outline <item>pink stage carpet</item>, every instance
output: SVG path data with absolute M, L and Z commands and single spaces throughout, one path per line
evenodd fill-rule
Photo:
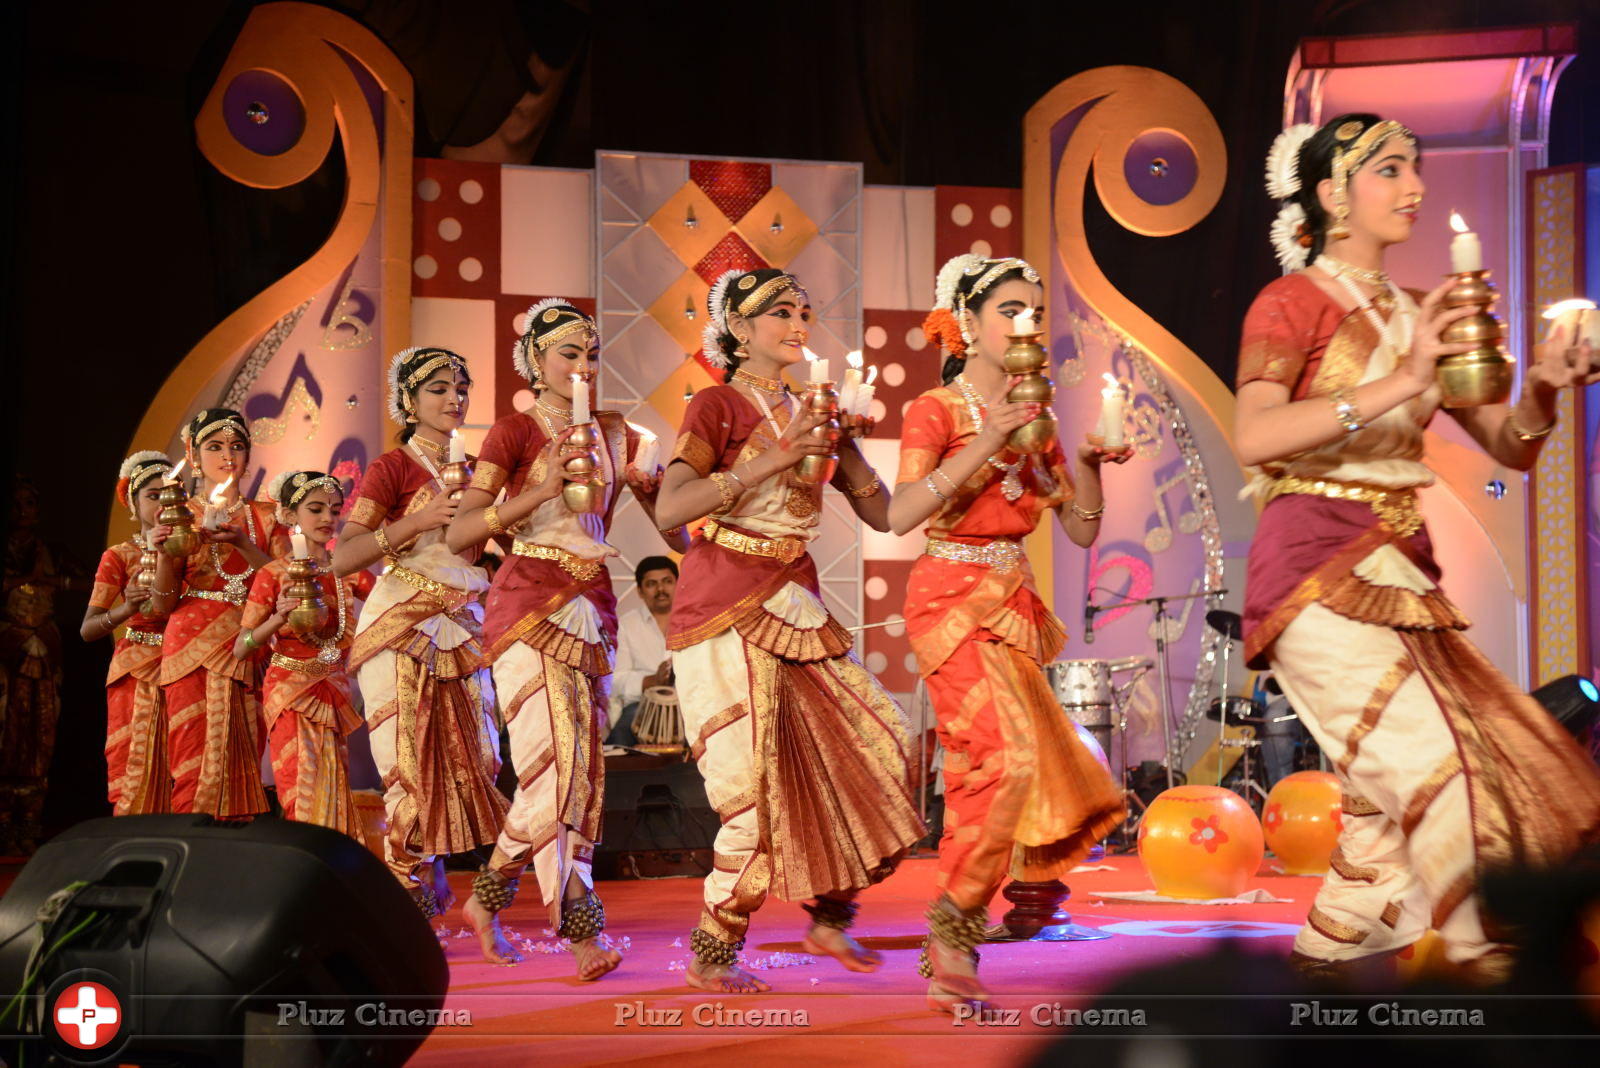
M 1321 879 L 1263 874 L 1250 883 L 1290 903 L 1216 906 L 1098 902 L 1092 892 L 1150 888 L 1136 857 L 1107 858 L 1114 871 L 1079 872 L 1069 879 L 1073 894 L 1066 906 L 1078 924 L 1111 930 L 1115 937 L 1097 942 L 995 944 L 982 949 L 983 973 L 999 1008 L 1023 1009 L 1019 1026 L 961 1027 L 924 1009 L 924 983 L 915 973 L 926 905 L 933 895 L 934 861 L 908 861 L 893 878 L 865 893 L 857 935 L 887 958 L 883 968 L 871 975 L 852 975 L 828 958 L 756 971 L 775 989 L 762 995 L 709 995 L 685 986 L 681 971 L 701 898 L 699 880 L 626 881 L 601 884 L 612 935 L 632 940 L 621 968 L 597 983 L 578 983 L 570 955 L 533 953 L 513 968 L 484 964 L 457 908 L 438 921 L 453 975 L 447 1007 L 471 1010 L 472 1027 L 440 1028 L 412 1062 L 425 1065 L 470 1064 L 473 1068 L 540 1063 L 592 1064 L 666 1062 L 755 1066 L 816 1062 L 897 1065 L 1026 1063 L 1044 1049 L 1054 1032 L 1029 1019 L 1036 1004 L 1080 1007 L 1126 972 L 1203 956 L 1224 940 L 1283 957 Z M 772 899 L 756 917 L 745 956 L 758 964 L 781 954 L 797 955 L 807 916 L 797 906 Z M 507 928 L 525 940 L 552 945 L 529 879 L 522 897 L 504 914 Z M 747 1026 L 725 1021 L 728 1010 L 804 1010 L 806 1024 Z M 451 879 L 459 897 L 469 893 L 467 876 Z M 696 1007 L 712 1017 L 708 1026 L 694 1021 Z M 673 1027 L 671 1010 L 681 1010 L 683 1022 Z M 720 1002 L 725 1022 L 714 1019 Z

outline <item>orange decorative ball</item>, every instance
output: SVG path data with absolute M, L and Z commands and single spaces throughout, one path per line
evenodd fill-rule
M 1334 774 L 1321 771 L 1302 771 L 1288 775 L 1275 785 L 1268 796 L 1262 819 L 1266 845 L 1282 864 L 1286 875 L 1321 875 L 1327 870 L 1342 827 L 1340 786 Z
M 1242 893 L 1259 868 L 1265 850 L 1262 829 L 1254 812 L 1238 794 L 1217 786 L 1188 785 L 1171 788 L 1158 796 L 1146 810 L 1138 834 L 1138 854 L 1161 897 L 1208 899 L 1233 897 Z

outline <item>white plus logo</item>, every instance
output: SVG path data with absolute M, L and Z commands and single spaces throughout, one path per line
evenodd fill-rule
M 111 1041 L 117 1033 L 121 1016 L 119 1001 L 109 989 L 97 983 L 81 982 L 70 986 L 57 998 L 54 1010 L 56 1030 L 63 1040 L 78 1049 L 95 1049 Z

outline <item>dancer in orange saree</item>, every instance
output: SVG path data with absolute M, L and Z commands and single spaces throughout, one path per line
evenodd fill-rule
M 147 573 L 146 547 L 157 523 L 160 489 L 173 464 L 163 452 L 145 451 L 129 456 L 120 469 L 117 496 L 141 528 L 131 539 L 109 548 L 102 555 L 80 634 L 86 642 L 108 636 L 125 625 L 123 635 L 116 639 L 106 684 L 108 797 L 115 815 L 169 812 L 173 787 L 166 753 L 168 722 L 159 676 L 165 616 L 176 602 L 175 576 L 170 556 L 154 550 L 154 567 Z
M 806 952 L 832 955 L 851 971 L 874 971 L 881 957 L 849 937 L 859 891 L 887 876 L 923 831 L 909 779 L 909 729 L 904 713 L 852 652 L 853 637 L 828 613 L 808 546 L 819 534 L 822 486 L 799 481 L 793 472 L 804 457 L 829 452 L 810 432 L 826 418 L 800 409 L 777 377 L 801 359 L 810 329 L 811 303 L 797 279 L 774 268 L 724 273 L 710 293 L 704 352 L 726 374 L 726 384 L 700 390 L 690 403 L 664 484 L 659 519 L 668 524 L 709 516 L 684 557 L 668 635 L 685 729 L 722 825 L 714 846 L 714 870 L 706 880 L 701 917 L 689 940 L 696 957 L 685 975 L 691 985 L 720 993 L 770 989 L 737 963 L 751 917 L 770 891 L 786 901 L 803 901 L 813 920 L 801 945 Z M 861 519 L 880 530 L 887 528 L 888 493 L 853 441 L 845 439 L 833 481 Z
M 465 359 L 450 350 L 425 345 L 398 353 L 390 362 L 388 415 L 400 429 L 400 446 L 373 460 L 361 480 L 333 555 L 335 573 L 348 577 L 381 562 L 385 570 L 361 611 L 347 669 L 356 676 L 364 703 L 373 757 L 385 787 L 385 857 L 390 869 L 428 917 L 444 912 L 455 901 L 445 876 L 443 858 L 494 842 L 510 803 L 494 783 L 499 770 L 499 726 L 482 647 L 483 596 L 489 579 L 477 562 L 484 545 L 474 543 L 457 555 L 445 543 L 445 529 L 461 503 L 440 481 L 453 435 L 466 417 L 472 384 Z
M 623 487 L 631 490 L 652 522 L 657 478 L 633 466 L 643 437 L 616 412 L 590 411 L 589 400 L 598 369 L 598 333 L 592 319 L 566 301 L 550 298 L 527 310 L 528 329 L 514 349 L 513 364 L 535 393 L 534 407 L 499 419 L 487 435 L 471 484 L 446 538 L 453 550 L 493 537 L 511 537 L 511 552 L 494 576 L 485 613 L 485 640 L 518 778 L 517 790 L 489 863 L 476 879 L 464 913 L 478 932 L 486 960 L 509 965 L 520 958 L 501 936 L 496 915 L 513 900 L 521 874 L 531 866 L 554 928 L 571 943 L 580 981 L 596 980 L 617 966 L 621 955 L 600 941 L 606 918 L 592 876 L 593 849 L 599 838 L 604 782 L 602 750 L 617 632 L 616 602 L 606 561 L 618 553 L 605 542 Z M 559 453 L 578 425 L 595 431 L 600 485 L 583 487 L 589 499 L 576 511 L 565 496 L 569 481 L 580 481 Z
M 290 556 L 277 558 L 256 572 L 233 651 L 237 659 L 258 658 L 272 649 L 261 688 L 276 792 L 285 818 L 329 827 L 361 840 L 361 830 L 349 784 L 347 736 L 363 723 L 353 704 L 344 659 L 352 640 L 356 611 L 354 601 L 368 598 L 377 580 L 364 570 L 344 580 L 330 571 L 327 543 L 332 540 L 343 494 L 340 482 L 320 471 L 282 473 L 274 482 L 270 496 L 279 503 L 281 520 L 293 527 Z M 316 632 L 298 632 L 284 627 L 299 602 L 287 570 L 291 559 L 307 559 L 321 566 L 315 580 L 328 618 Z
M 1034 881 L 1059 878 L 1124 817 L 1119 790 L 1071 729 L 1043 674 L 1066 640 L 1062 625 L 1040 600 L 1020 540 L 1053 512 L 1075 544 L 1087 547 L 1096 539 L 1103 510 L 1100 464 L 1127 461 L 1131 449 L 1105 449 L 1088 440 L 1077 449 L 1075 478 L 1059 440 L 1040 453 L 1018 454 L 1007 446 L 1008 435 L 1038 415 L 1039 405 L 1003 401 L 1009 382 L 1001 364 L 1015 316 L 1042 303 L 1038 274 L 1024 260 L 988 259 L 968 254 L 947 262 L 936 282 L 936 303 L 924 330 L 947 356 L 943 385 L 913 400 L 904 418 L 899 476 L 890 516 L 894 531 L 906 534 L 928 520 L 928 543 L 912 570 L 905 608 L 908 635 L 933 702 L 945 759 L 945 818 L 939 865 L 941 896 L 929 910 L 930 936 L 921 963 L 932 1009 L 949 1011 L 987 996 L 977 979 L 976 945 L 983 940 L 989 902 L 1007 876 Z
M 221 818 L 249 816 L 269 810 L 259 771 L 265 737 L 255 665 L 232 656 L 251 579 L 258 568 L 288 550 L 287 530 L 276 521 L 273 504 L 242 499 L 239 486 L 249 466 L 250 440 L 245 417 L 231 409 L 207 409 L 199 412 L 183 430 L 187 466 L 200 475 L 200 496 L 188 501 L 199 541 L 196 550 L 179 563 L 184 592 L 165 627 L 161 671 L 169 723 L 168 757 L 173 771 L 173 811 L 206 813 Z
M 1342 782 L 1344 820 L 1333 863 L 1296 941 L 1293 960 L 1304 972 L 1330 976 L 1413 943 L 1431 926 L 1467 977 L 1489 981 L 1505 975 L 1511 954 L 1502 934 L 1487 927 L 1476 896 L 1481 876 L 1497 866 L 1557 866 L 1600 835 L 1600 780 L 1588 758 L 1541 707 L 1504 677 L 1461 632 L 1469 624 L 1445 595 L 1416 492 L 1435 478 L 1423 462 L 1425 428 L 1441 406 L 1435 362 L 1474 346 L 1444 343 L 1441 331 L 1473 309 L 1441 309 L 1448 282 L 1423 297 L 1398 288 L 1384 271 L 1384 249 L 1410 237 L 1424 193 L 1417 139 L 1399 123 L 1356 113 L 1284 131 L 1269 157 L 1268 190 L 1284 203 L 1272 235 L 1281 263 L 1294 271 L 1264 288 L 1246 318 L 1240 355 L 1236 448 L 1255 473 L 1250 487 L 1265 504 L 1250 553 L 1245 614 L 1246 652 L 1252 667 L 1269 667 Z M 1557 391 L 1600 379 L 1590 347 L 1557 337 L 1540 346 L 1516 403 L 1449 409 L 1450 416 L 1496 461 L 1516 470 L 1530 469 L 1554 425 Z

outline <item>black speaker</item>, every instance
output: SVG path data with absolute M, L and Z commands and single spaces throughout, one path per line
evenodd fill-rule
M 613 756 L 606 759 L 606 780 L 601 841 L 596 850 L 594 868 L 597 879 L 706 875 L 711 871 L 713 843 L 721 822 L 710 806 L 697 765 L 672 756 Z
M 0 901 L 0 1032 L 7 1046 L 40 1046 L 25 1063 L 43 1063 L 45 1050 L 81 1063 L 113 1057 L 119 1064 L 402 1064 L 437 1025 L 471 1023 L 442 1008 L 449 976 L 442 950 L 428 922 L 383 864 L 357 841 L 327 828 L 273 818 L 227 824 L 191 814 L 104 818 L 81 824 L 43 846 Z

